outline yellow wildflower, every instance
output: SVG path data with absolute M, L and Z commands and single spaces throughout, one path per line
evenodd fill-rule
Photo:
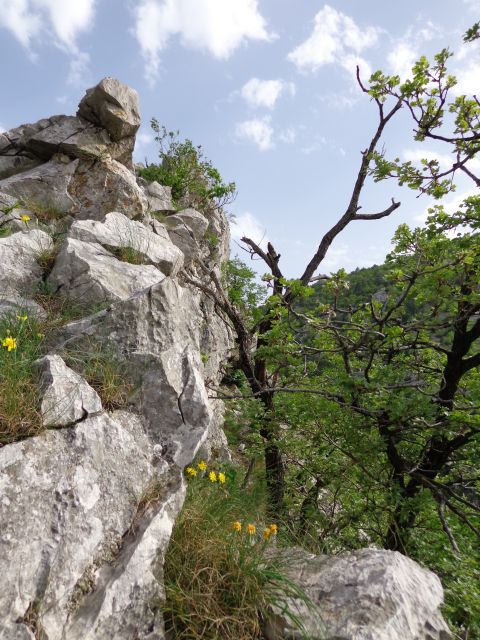
M 219 472 L 218 475 L 218 479 L 221 484 L 224 484 L 226 481 L 226 477 L 224 473 L 223 472 Z
M 272 536 L 273 535 L 276 536 L 278 532 L 278 528 L 276 524 L 271 524 L 269 528 Z
M 235 521 L 232 525 L 233 530 L 237 532 L 241 532 L 242 528 L 242 523 L 239 521 Z
M 264 531 L 263 535 L 265 540 L 268 540 L 270 537 L 272 533 L 271 529 L 268 527 L 264 529 Z
M 16 338 L 12 338 L 11 336 L 8 336 L 2 340 L 2 346 L 6 348 L 7 348 L 8 352 L 9 352 L 16 349 L 17 347 Z
M 21 219 L 23 222 L 27 222 L 30 221 L 30 217 L 27 215 L 23 215 L 22 214 Z
M 200 471 L 204 472 L 206 470 L 207 466 L 205 462 L 204 461 L 200 461 L 197 466 L 200 470 Z
M 22 316 L 18 315 L 16 316 L 18 320 L 25 321 L 29 318 L 28 317 L 27 315 Z
M 213 483 L 215 483 L 217 480 L 217 474 L 213 471 L 211 471 L 208 476 L 210 481 Z
M 247 527 L 247 531 L 249 535 L 253 535 L 256 533 L 256 529 L 255 525 L 251 524 L 248 524 Z
M 189 476 L 194 477 L 197 475 L 197 471 L 193 468 L 191 467 L 187 467 L 185 471 Z

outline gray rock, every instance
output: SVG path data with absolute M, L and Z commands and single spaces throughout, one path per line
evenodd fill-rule
M 41 411 L 44 426 L 53 427 L 67 426 L 84 419 L 89 415 L 101 412 L 102 406 L 100 398 L 95 390 L 78 374 L 68 367 L 59 355 L 51 355 L 44 357 L 36 362 L 37 366 L 41 372 L 40 383 L 40 388 L 42 395 Z
M 134 174 L 129 171 L 122 163 L 107 158 L 101 161 L 90 162 L 86 161 L 80 161 L 73 180 L 68 190 L 78 204 L 76 218 L 81 219 L 87 219 L 102 220 L 107 213 L 114 211 L 119 211 L 130 218 L 141 218 L 148 211 L 148 201 L 141 188 L 137 185 Z
M 313 608 L 299 600 L 289 601 L 289 607 L 303 623 L 309 638 L 314 640 L 451 640 L 451 635 L 440 611 L 443 600 L 442 586 L 437 576 L 400 553 L 374 549 L 364 549 L 340 556 L 316 556 L 298 548 L 279 552 L 287 575 L 300 586 L 312 602 Z M 268 640 L 295 639 L 301 637 L 283 613 L 278 612 L 266 623 L 265 634 Z
M 0 293 L 0 316 L 7 316 L 26 315 L 38 318 L 44 318 L 46 313 L 42 306 L 37 303 L 33 300 L 19 294 L 13 293 L 8 294 Z
M 34 289 L 42 274 L 42 270 L 37 261 L 39 255 L 44 251 L 50 251 L 53 247 L 53 242 L 48 234 L 38 229 L 33 229 L 28 231 L 18 232 L 4 238 L 0 238 L 0 288 L 2 295 L 8 297 L 12 294 L 22 294 Z
M 18 154 L 19 155 L 12 155 L 0 156 L 0 180 L 4 179 L 35 167 L 41 164 L 41 161 Z
M 37 167 L 0 181 L 0 190 L 21 201 L 37 203 L 46 206 L 53 206 L 60 212 L 68 213 L 74 211 L 76 206 L 76 201 L 69 192 L 70 183 L 78 165 L 78 160 L 71 161 L 65 155 L 56 155 L 49 161 Z
M 160 185 L 158 182 L 154 181 L 146 184 L 147 198 L 148 198 L 149 208 L 152 211 L 169 212 L 174 211 L 173 203 L 172 200 L 171 187 Z
M 1 639 L 29 638 L 29 623 L 21 622 L 30 613 L 30 631 L 33 620 L 48 640 L 98 640 L 102 638 L 130 639 L 163 638 L 161 614 L 151 605 L 159 602 L 164 593 L 157 577 L 175 517 L 183 501 L 184 489 L 180 473 L 151 455 L 151 447 L 138 416 L 123 411 L 90 417 L 72 428 L 48 431 L 40 437 L 28 439 L 0 449 L 0 515 L 2 526 L 0 549 L 1 582 L 0 601 Z
M 48 280 L 56 289 L 59 294 L 73 300 L 88 304 L 120 300 L 125 300 L 137 292 L 161 281 L 165 276 L 160 270 L 151 265 L 138 265 L 120 261 L 111 253 L 100 244 L 82 241 L 72 238 L 67 238 L 58 255 L 54 266 Z
M 96 86 L 88 90 L 80 102 L 77 114 L 86 119 L 105 128 L 110 134 L 113 140 L 118 141 L 127 137 L 134 137 L 140 125 L 139 100 L 137 92 L 128 86 L 111 77 L 105 77 Z
M 183 252 L 187 263 L 191 263 L 197 255 L 202 257 L 207 254 L 202 250 L 204 241 L 204 236 L 209 224 L 207 219 L 199 212 L 193 209 L 185 209 L 179 213 L 169 216 L 167 229 L 172 242 Z
M 144 255 L 148 261 L 156 266 L 167 275 L 176 275 L 183 265 L 183 254 L 170 240 L 167 233 L 164 238 L 156 234 L 139 222 L 131 220 L 119 212 L 111 212 L 106 215 L 103 221 L 83 220 L 75 222 L 70 229 L 69 236 L 87 242 L 97 242 L 103 245 L 108 245 L 116 247 L 130 247 Z
M 73 158 L 98 158 L 110 152 L 111 140 L 107 132 L 103 129 L 95 126 L 83 119 L 72 116 L 57 116 L 50 119 L 51 124 L 34 134 L 25 141 L 25 148 L 37 157 L 46 161 L 59 152 L 63 153 Z

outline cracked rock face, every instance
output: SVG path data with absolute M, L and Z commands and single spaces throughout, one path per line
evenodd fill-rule
M 59 355 L 49 355 L 37 361 L 37 367 L 42 371 L 39 385 L 42 395 L 41 411 L 44 427 L 59 427 L 71 425 L 84 419 L 88 416 L 102 412 L 102 403 L 97 393 L 81 376 L 67 366 Z

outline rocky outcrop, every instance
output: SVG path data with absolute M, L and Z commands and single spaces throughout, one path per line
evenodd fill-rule
M 452 637 L 439 609 L 443 601 L 443 591 L 439 578 L 400 553 L 374 549 L 365 549 L 339 556 L 316 556 L 298 548 L 279 553 L 285 573 L 303 590 L 308 599 L 289 601 L 288 607 L 302 623 L 307 636 L 313 640 L 448 640 Z M 290 618 L 280 611 L 276 611 L 266 624 L 265 633 L 268 640 L 293 640 L 299 637 L 299 629 L 294 627 Z
M 162 567 L 172 528 L 185 496 L 183 469 L 198 454 L 228 461 L 230 455 L 223 430 L 223 405 L 206 391 L 219 383 L 235 340 L 228 322 L 217 313 L 213 301 L 185 282 L 220 274 L 229 246 L 228 222 L 220 209 L 174 211 L 170 188 L 138 179 L 132 171 L 132 148 L 140 121 L 137 92 L 107 77 L 83 97 L 76 116 L 55 116 L 0 134 L 0 225 L 9 235 L 0 237 L 0 316 L 31 315 L 46 318 L 53 310 L 40 304 L 46 296 L 84 311 L 80 320 L 47 322 L 42 356 L 31 367 L 39 392 L 37 436 L 0 446 L 0 640 L 160 640 L 164 639 Z M 399 554 L 367 550 L 342 558 L 318 558 L 300 553 L 288 560 L 292 575 L 313 599 L 331 639 L 371 640 L 444 640 L 448 636 L 438 612 L 442 590 L 436 578 Z M 271 638 L 297 637 L 277 610 L 266 631 Z M 299 602 L 292 602 L 314 637 L 318 637 L 318 619 Z M 111 398 L 112 383 L 122 388 L 120 396 Z
M 88 310 L 92 303 L 110 306 L 96 314 L 63 326 L 44 338 L 48 353 L 34 365 L 42 401 L 38 411 L 45 429 L 44 434 L 0 447 L 0 565 L 5 568 L 0 579 L 0 639 L 45 637 L 49 640 L 163 638 L 162 602 L 162 561 L 174 521 L 184 497 L 183 468 L 212 434 L 220 429 L 221 407 L 211 405 L 205 386 L 205 365 L 201 356 L 211 360 L 212 379 L 220 377 L 220 363 L 227 358 L 232 345 L 231 332 L 224 331 L 205 340 L 205 327 L 211 320 L 200 292 L 182 285 L 180 274 L 186 256 L 170 237 L 166 225 L 147 215 L 150 210 L 172 213 L 171 191 L 159 185 L 144 185 L 130 170 L 134 137 L 140 123 L 137 94 L 114 79 L 105 79 L 83 97 L 76 117 L 57 116 L 1 134 L 0 158 L 6 159 L 0 184 L 2 223 L 12 234 L 0 239 L 0 277 L 3 289 L 0 313 L 46 314 L 32 298 L 39 283 L 48 291 Z M 100 359 L 125 385 L 124 409 L 115 411 L 87 381 L 89 364 Z M 49 206 L 50 218 L 43 218 L 41 206 Z M 60 236 L 56 231 L 59 219 L 63 225 Z M 48 252 L 48 262 L 39 258 Z M 192 247 L 187 260 L 194 259 Z M 20 200 L 21 208 L 11 209 Z

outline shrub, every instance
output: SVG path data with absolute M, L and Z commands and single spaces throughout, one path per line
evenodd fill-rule
M 309 602 L 301 590 L 283 575 L 281 559 L 265 552 L 276 543 L 276 527 L 262 524 L 264 505 L 264 488 L 257 482 L 251 491 L 243 490 L 237 480 L 234 468 L 220 473 L 217 468 L 209 469 L 201 462 L 186 469 L 189 486 L 183 510 L 176 522 L 165 560 L 164 579 L 166 594 L 165 614 L 167 629 L 179 640 L 207 638 L 211 640 L 250 640 L 262 638 L 262 621 L 270 614 L 270 607 L 275 605 L 285 610 L 287 598 L 299 598 Z M 292 613 L 291 619 L 300 630 L 301 624 Z
M 172 188 L 172 198 L 177 205 L 194 207 L 203 211 L 208 211 L 212 205 L 216 207 L 222 207 L 232 202 L 236 194 L 236 187 L 234 182 L 224 183 L 220 173 L 204 155 L 202 147 L 193 145 L 191 140 L 178 141 L 179 132 L 167 131 L 166 126 L 160 126 L 156 119 L 152 119 L 151 126 L 155 134 L 155 139 L 159 146 L 160 164 L 150 164 L 139 170 L 139 174 L 148 181 L 156 181 L 161 184 Z

